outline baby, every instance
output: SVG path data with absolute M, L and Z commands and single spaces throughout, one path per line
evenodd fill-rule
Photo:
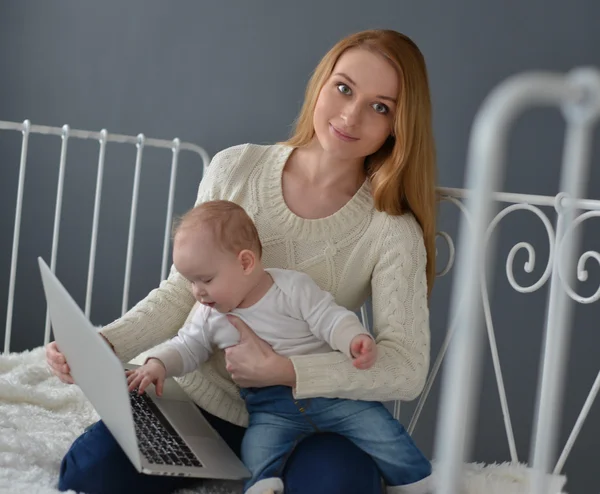
M 377 345 L 353 312 L 336 304 L 332 295 L 322 289 L 306 274 L 290 270 L 264 268 L 261 261 L 262 247 L 254 223 L 241 207 L 229 201 L 210 201 L 197 206 L 183 216 L 175 232 L 173 254 L 175 268 L 191 283 L 197 303 L 178 335 L 150 355 L 143 366 L 128 373 L 129 389 L 142 393 L 151 382 L 155 385 L 157 394 L 161 394 L 165 378 L 189 373 L 209 358 L 215 348 L 223 349 L 239 343 L 239 333 L 226 317 L 229 313 L 243 320 L 278 353 L 285 356 L 339 351 L 355 361 L 358 368 L 365 369 L 374 365 L 377 355 Z M 262 388 L 242 388 L 240 392 L 249 413 L 249 425 L 242 442 L 242 459 L 253 476 L 243 489 L 246 494 L 284 493 L 281 477 L 285 461 L 301 438 L 319 432 L 335 432 L 347 437 L 374 459 L 388 487 L 388 493 L 426 493 L 432 465 L 382 403 L 329 398 L 295 399 L 291 388 L 286 386 L 270 386 Z

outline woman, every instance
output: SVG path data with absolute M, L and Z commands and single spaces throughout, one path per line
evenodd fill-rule
M 417 46 L 407 37 L 389 29 L 360 32 L 338 42 L 319 63 L 308 85 L 303 106 L 290 141 L 272 146 L 243 145 L 227 149 L 215 155 L 200 185 L 197 203 L 215 199 L 233 200 L 245 208 L 256 223 L 264 249 L 265 266 L 305 271 L 324 289 L 332 292 L 339 304 L 356 310 L 371 293 L 373 301 L 374 332 L 379 349 L 378 361 L 370 370 L 358 370 L 339 352 L 288 358 L 277 355 L 241 321 L 234 322 L 242 337 L 239 344 L 215 355 L 203 368 L 180 379 L 180 383 L 234 450 L 238 450 L 248 416 L 235 384 L 246 387 L 291 385 L 298 400 L 319 396 L 383 401 L 415 399 L 423 388 L 429 364 L 429 333 L 428 294 L 433 286 L 435 263 L 435 159 L 428 80 L 424 60 Z M 380 477 L 371 459 L 351 443 L 336 435 L 317 434 L 300 442 L 289 459 L 283 476 L 287 493 L 381 493 Z M 189 480 L 153 477 L 138 474 L 100 421 L 75 441 L 62 463 L 59 488 L 91 492 L 169 492 L 189 484 Z M 121 318 L 102 329 L 102 334 L 123 362 L 173 336 L 186 318 L 194 302 L 189 283 L 173 270 L 169 278 Z M 54 342 L 47 347 L 47 358 L 55 373 L 65 382 L 72 382 L 67 363 Z

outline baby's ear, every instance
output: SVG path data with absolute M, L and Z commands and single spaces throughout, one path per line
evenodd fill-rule
M 250 274 L 253 270 L 256 264 L 256 255 L 252 251 L 248 249 L 243 249 L 238 255 L 238 259 L 240 263 L 245 274 Z

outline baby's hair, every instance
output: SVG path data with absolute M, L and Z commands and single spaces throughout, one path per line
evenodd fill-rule
M 224 250 L 237 254 L 243 250 L 247 249 L 257 254 L 260 259 L 262 255 L 262 245 L 255 225 L 253 221 L 242 207 L 230 201 L 216 200 L 203 203 L 186 212 L 174 225 L 174 239 L 182 230 L 195 229 L 205 226 L 211 229 L 217 246 Z

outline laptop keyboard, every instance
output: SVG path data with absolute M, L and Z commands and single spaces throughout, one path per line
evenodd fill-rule
M 130 392 L 131 403 L 136 434 L 140 450 L 149 462 L 153 464 L 194 467 L 202 467 L 201 463 L 153 402 L 145 393 L 141 395 L 135 390 Z

